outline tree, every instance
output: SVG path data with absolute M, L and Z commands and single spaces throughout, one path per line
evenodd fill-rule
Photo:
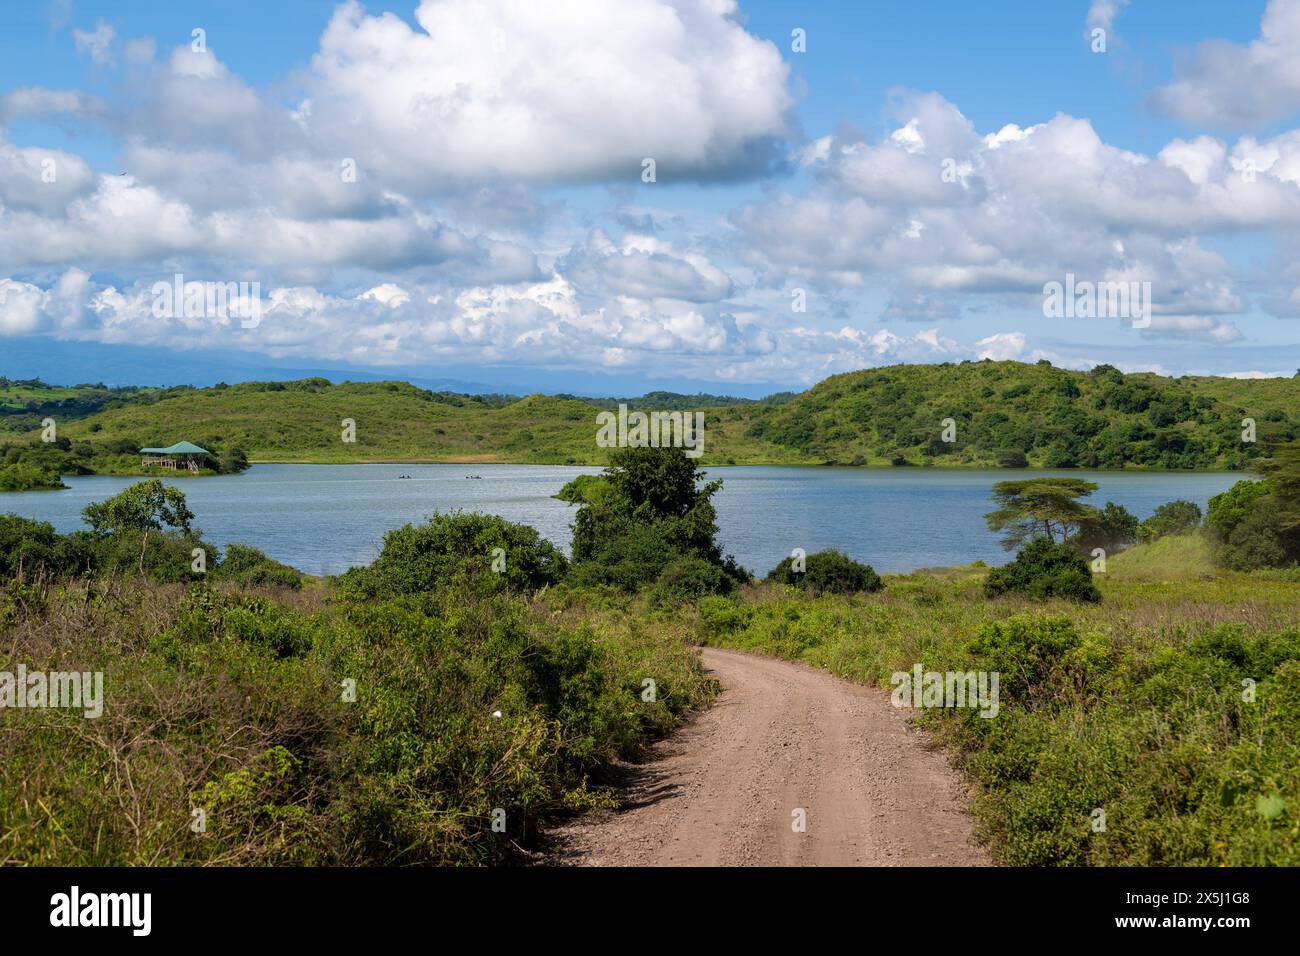
M 1179 499 L 1160 505 L 1152 516 L 1142 523 L 1139 529 L 1139 536 L 1143 542 L 1150 542 L 1165 536 L 1182 534 L 1200 527 L 1202 514 L 1199 506 L 1188 500 Z
M 1101 548 L 1107 551 L 1118 551 L 1137 542 L 1140 522 L 1138 518 L 1121 505 L 1108 501 L 1103 509 L 1096 510 L 1080 523 L 1079 531 L 1073 543 L 1079 551 L 1089 555 L 1094 548 Z
M 1259 470 L 1263 473 L 1281 520 L 1281 531 L 1285 534 L 1300 534 L 1300 440 L 1276 447 L 1271 457 L 1259 464 Z
M 88 504 L 81 514 L 97 535 L 119 534 L 128 531 L 161 530 L 165 527 L 178 529 L 186 533 L 190 532 L 194 515 L 187 507 L 185 496 L 179 489 L 166 486 L 159 478 L 134 483 L 114 497 L 102 502 Z
M 226 450 L 219 456 L 217 470 L 224 474 L 236 474 L 246 470 L 249 466 L 246 452 L 240 446 L 235 446 Z
M 106 537 L 142 531 L 142 538 L 139 564 L 141 573 L 144 573 L 144 560 L 150 533 L 168 528 L 178 529 L 186 534 L 191 533 L 191 523 L 195 516 L 188 508 L 184 494 L 178 489 L 165 486 L 160 479 L 152 479 L 133 484 L 114 497 L 102 502 L 88 504 L 81 514 L 97 537 Z
M 599 484 L 590 482 L 579 485 L 571 483 L 559 494 L 579 497 L 583 504 L 575 517 L 573 551 L 575 561 L 589 560 L 606 545 L 636 529 L 659 525 L 681 550 L 702 552 L 716 560 L 716 512 L 710 499 L 722 486 L 720 479 L 696 487 L 705 475 L 680 448 L 635 447 L 615 450 Z
M 729 578 L 739 581 L 748 577 L 730 558 L 724 558 L 715 539 L 718 531 L 712 497 L 722 486 L 721 480 L 703 483 L 704 474 L 681 448 L 638 447 L 613 450 L 609 467 L 597 480 L 575 480 L 564 487 L 557 497 L 580 503 L 573 527 L 574 580 L 582 584 L 612 584 L 631 590 L 656 579 L 667 566 L 684 557 L 696 557 L 723 568 Z
M 990 531 L 1003 533 L 1002 544 L 1008 550 L 1014 549 L 1033 536 L 1040 534 L 1052 542 L 1068 540 L 1071 531 L 1096 515 L 1097 510 L 1075 500 L 1094 492 L 1098 487 L 1094 482 L 1072 478 L 1031 478 L 998 482 L 993 488 L 993 497 L 999 507 L 985 516 Z

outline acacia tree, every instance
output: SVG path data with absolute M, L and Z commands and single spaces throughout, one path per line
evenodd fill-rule
M 1097 510 L 1077 500 L 1092 493 L 1098 487 L 1094 482 L 1072 478 L 1030 478 L 998 482 L 993 488 L 993 499 L 999 507 L 985 516 L 990 531 L 1003 534 L 1001 542 L 1006 549 L 1013 550 L 1029 539 L 1040 534 L 1052 542 L 1068 540 L 1072 531 L 1097 517 Z

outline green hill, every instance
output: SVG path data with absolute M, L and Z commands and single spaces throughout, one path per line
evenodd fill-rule
M 1238 468 L 1264 452 L 1268 443 L 1300 437 L 1300 379 L 1245 380 L 1216 378 L 1168 378 L 1146 373 L 1125 375 L 1105 364 L 1084 374 L 1047 365 L 983 361 L 957 364 L 893 366 L 832 376 L 780 407 L 754 409 L 748 435 L 816 459 L 843 464 L 926 464 L 957 466 L 1012 464 L 1022 454 L 1029 465 L 1047 467 L 1202 469 Z M 1242 442 L 1242 418 L 1255 418 L 1257 442 Z M 943 441 L 944 419 L 952 419 L 956 441 Z
M 931 465 L 944 467 L 1017 466 L 1174 469 L 1236 469 L 1265 452 L 1269 443 L 1300 438 L 1300 378 L 1256 380 L 1123 374 L 1108 365 L 1080 373 L 1040 364 L 982 361 L 956 364 L 891 366 L 832 376 L 806 392 L 756 401 L 660 392 L 625 402 L 634 410 L 694 409 L 705 412 L 704 465 L 749 464 Z M 604 464 L 608 452 L 595 443 L 596 413 L 621 401 L 567 396 L 473 396 L 429 391 L 404 382 L 332 382 L 315 378 L 289 382 L 251 382 L 207 388 L 111 389 L 86 385 L 69 389 L 0 379 L 0 425 L 15 436 L 0 445 L 0 468 L 21 464 L 62 474 L 139 472 L 138 448 L 189 440 L 224 456 L 239 448 L 253 461 L 316 462 L 433 461 Z M 48 415 L 58 422 L 58 445 L 40 444 L 40 420 Z M 1242 443 L 1242 418 L 1255 419 L 1258 442 Z M 344 420 L 355 422 L 355 442 L 343 441 Z

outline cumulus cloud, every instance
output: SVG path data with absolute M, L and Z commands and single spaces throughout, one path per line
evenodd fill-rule
M 0 125 L 22 118 L 94 117 L 103 111 L 103 103 L 98 98 L 77 90 L 55 90 L 38 86 L 28 86 L 16 89 L 0 96 Z
M 1300 108 L 1300 0 L 1270 0 L 1262 18 L 1259 37 L 1245 45 L 1215 39 L 1199 45 L 1187 61 L 1176 69 L 1174 82 L 1157 91 L 1152 100 L 1160 110 L 1190 123 L 1233 128 L 1247 128 L 1296 115 Z
M 302 122 L 343 155 L 356 155 L 395 182 L 428 184 L 439 180 L 640 178 L 643 158 L 655 158 L 659 180 L 728 176 L 763 168 L 771 161 L 774 142 L 787 134 L 787 69 L 774 45 L 750 35 L 737 19 L 735 0 L 598 0 L 582 4 L 538 4 L 525 0 L 424 0 L 415 12 L 416 28 L 390 14 L 370 16 L 354 1 L 339 6 L 312 61 Z
M 1211 137 L 1173 141 L 1154 157 L 1107 145 L 1088 121 L 1061 114 L 1028 128 L 1011 125 L 981 136 L 955 106 L 934 93 L 905 99 L 896 128 L 875 143 L 834 138 L 811 164 L 812 184 L 801 194 L 777 192 L 732 213 L 748 261 L 774 282 L 799 277 L 846 287 L 862 287 L 881 278 L 899 277 L 883 317 L 931 321 L 959 316 L 956 295 L 992 296 L 1022 308 L 1040 304 L 1043 285 L 1071 274 L 1084 281 L 1150 282 L 1156 320 L 1145 334 L 1229 342 L 1241 335 L 1234 325 L 1217 318 L 1249 309 L 1228 260 L 1202 243 L 1205 234 L 1300 227 L 1300 137 L 1293 131 L 1262 142 L 1246 136 L 1233 145 Z
M 731 294 L 733 286 L 728 275 L 702 255 L 676 252 L 671 245 L 652 236 L 629 235 L 617 246 L 603 230 L 594 230 L 584 246 L 573 248 L 559 265 L 565 274 L 591 292 L 651 299 L 666 298 L 698 302 L 716 302 Z

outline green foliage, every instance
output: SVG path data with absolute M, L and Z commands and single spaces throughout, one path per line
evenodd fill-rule
M 0 491 L 11 492 L 34 490 L 58 490 L 67 488 L 56 471 L 19 462 L 0 467 Z
M 807 555 L 804 559 L 805 567 L 803 571 L 794 571 L 794 560 L 791 556 L 784 559 L 768 574 L 766 580 L 802 588 L 815 593 L 844 594 L 879 591 L 883 586 L 882 581 L 871 566 L 854 560 L 833 548 Z
M 959 408 L 957 442 L 942 448 L 945 463 L 968 466 L 1024 467 L 1016 453 L 1032 466 L 1047 467 L 1208 469 L 1238 468 L 1261 455 L 1261 447 L 1240 445 L 1238 423 L 1248 407 L 1260 421 L 1261 443 L 1300 437 L 1300 381 L 1282 378 L 1249 386 L 1233 380 L 1193 377 L 1171 379 L 1145 373 L 1125 375 L 1110 365 L 1085 373 L 1014 362 L 982 361 L 935 365 L 882 367 L 832 376 L 779 407 L 746 407 L 746 435 L 804 455 L 807 461 L 850 460 L 858 453 L 879 465 L 918 460 L 933 444 L 940 422 Z
M 1141 524 L 1138 534 L 1141 540 L 1145 542 L 1152 541 L 1167 535 L 1188 533 L 1199 528 L 1202 515 L 1199 506 L 1190 501 L 1180 499 L 1158 506 L 1153 515 Z
M 1021 594 L 1040 600 L 1055 597 L 1084 602 L 1095 602 L 1102 598 L 1093 580 L 1088 563 L 1070 546 L 1054 542 L 1044 537 L 1038 537 L 1030 540 L 1010 563 L 990 570 L 985 583 L 985 593 L 990 597 L 1011 593 Z
M 684 555 L 675 559 L 663 569 L 648 595 L 648 602 L 654 607 L 671 609 L 683 604 L 693 602 L 709 595 L 727 594 L 735 587 L 735 581 L 717 564 L 694 555 Z
M 261 586 L 276 586 L 297 590 L 302 587 L 302 576 L 293 568 L 275 561 L 256 548 L 236 543 L 227 546 L 213 577 L 232 580 L 246 587 Z
M 574 583 L 581 585 L 610 584 L 629 591 L 656 581 L 668 566 L 685 559 L 699 559 L 720 568 L 727 580 L 724 589 L 748 576 L 730 558 L 724 558 L 716 541 L 716 512 L 710 498 L 723 486 L 721 480 L 698 485 L 704 476 L 694 461 L 681 448 L 618 448 L 611 453 L 611 463 L 599 480 L 567 486 L 567 493 L 582 501 L 573 526 Z M 689 574 L 694 581 L 704 580 L 697 574 Z
M 457 512 L 433 515 L 424 525 L 405 525 L 386 533 L 380 555 L 370 567 L 352 569 L 343 576 L 343 588 L 367 595 L 414 594 L 453 584 L 484 594 L 504 589 L 526 591 L 556 583 L 568 569 L 563 554 L 530 527 L 511 523 L 497 516 Z
M 981 658 L 985 670 L 999 673 L 999 692 L 1002 699 L 1019 703 L 1029 709 L 1044 705 L 1044 696 L 1050 694 L 1054 686 L 1064 682 L 1064 656 L 1079 645 L 1079 638 L 1069 618 L 1024 614 L 1014 616 L 1005 622 L 993 622 L 983 625 L 969 645 L 969 651 Z
M 1036 477 L 995 483 L 993 496 L 998 508 L 985 516 L 990 531 L 1003 533 L 1002 544 L 1008 549 L 1016 548 L 1032 537 L 1041 535 L 1054 542 L 1058 533 L 1063 542 L 1072 530 L 1093 519 L 1097 511 L 1075 500 L 1096 491 L 1097 484 L 1080 479 Z
M 1262 468 L 1266 475 L 1263 480 L 1239 482 L 1227 491 L 1210 499 L 1205 520 L 1206 531 L 1212 543 L 1216 563 L 1226 568 L 1241 570 L 1284 566 L 1300 561 L 1300 480 L 1300 444 L 1278 449 L 1275 459 Z
M 24 577 L 29 578 L 42 574 L 60 576 L 86 570 L 91 561 L 86 542 L 80 539 L 58 535 L 51 524 L 32 520 L 12 513 L 0 514 L 0 582 L 16 577 L 21 569 Z
M 1083 554 L 1088 555 L 1097 547 L 1113 553 L 1137 543 L 1140 523 L 1136 516 L 1121 505 L 1108 501 L 1106 506 L 1086 516 L 1080 523 L 1078 533 L 1071 543 Z
M 167 486 L 158 478 L 134 483 L 111 499 L 87 505 L 83 511 L 83 516 L 96 535 L 112 535 L 126 532 L 175 529 L 188 533 L 195 515 L 187 508 L 185 496 L 179 489 Z
M 1236 527 L 1253 509 L 1255 502 L 1269 494 L 1269 486 L 1264 482 L 1253 480 L 1244 480 L 1236 483 L 1228 490 L 1211 498 L 1208 503 L 1205 524 L 1206 530 L 1213 540 L 1219 543 L 1225 542 Z

